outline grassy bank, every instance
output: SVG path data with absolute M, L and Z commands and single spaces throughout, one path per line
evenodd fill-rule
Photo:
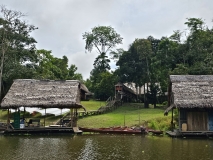
M 151 105 L 150 108 L 146 109 L 143 106 L 143 104 L 132 104 L 128 103 L 130 104 L 125 104 L 117 109 L 115 111 L 100 115 L 90 116 L 86 117 L 82 119 L 79 119 L 78 124 L 79 126 L 84 127 L 97 128 L 101 127 L 120 126 L 138 126 L 142 125 L 152 129 L 167 130 L 169 127 L 171 119 L 171 117 L 167 116 L 168 117 L 164 117 L 163 112 L 164 114 L 164 109 L 153 109 Z M 85 107 L 89 110 L 89 108 L 87 108 L 87 103 L 84 103 Z
M 140 126 L 142 125 L 146 127 L 158 130 L 168 130 L 170 125 L 171 118 L 170 116 L 166 116 L 166 118 L 163 114 L 165 109 L 161 108 L 153 109 L 152 105 L 151 107 L 147 109 L 143 107 L 143 104 L 129 103 L 127 103 L 112 112 L 107 113 L 99 115 L 89 116 L 78 120 L 78 126 L 82 127 L 97 128 L 103 127 L 120 126 Z M 100 101 L 82 101 L 81 103 L 88 111 L 91 110 L 97 110 L 100 106 L 104 106 L 106 102 Z M 64 115 L 62 115 L 56 116 L 52 115 L 48 115 L 45 119 L 45 124 L 48 125 L 53 124 Z M 7 111 L 4 111 L 0 110 L 0 122 L 6 122 L 7 118 Z M 28 114 L 24 117 L 29 118 L 40 118 L 41 120 L 41 124 L 43 124 L 44 118 L 45 117 L 38 113 L 37 114 L 33 116 L 29 114 Z
M 106 104 L 106 102 L 104 101 L 97 101 L 91 100 L 89 101 L 81 101 L 81 104 L 88 110 L 96 110 L 102 106 L 105 106 Z

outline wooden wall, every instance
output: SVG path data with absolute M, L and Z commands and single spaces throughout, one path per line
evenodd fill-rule
M 208 113 L 206 112 L 187 112 L 187 131 L 207 131 L 208 129 Z
M 180 131 L 182 131 L 182 124 L 187 124 L 187 131 L 213 131 L 213 109 L 185 109 L 181 108 L 180 110 L 179 108 L 179 121 Z
M 208 121 L 209 127 L 209 131 L 213 131 L 213 111 L 211 109 L 208 113 Z

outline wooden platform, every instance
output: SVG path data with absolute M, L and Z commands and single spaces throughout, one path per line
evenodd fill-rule
M 4 131 L 3 134 L 6 135 L 23 135 L 27 134 L 31 135 L 36 134 L 36 135 L 51 134 L 80 134 L 83 132 L 79 130 L 76 133 L 72 127 L 57 127 L 53 126 L 55 127 L 29 127 L 18 129 L 9 129 Z M 77 130 L 76 128 L 75 130 Z

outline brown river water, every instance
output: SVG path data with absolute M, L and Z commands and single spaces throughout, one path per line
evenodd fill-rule
M 123 135 L 119 135 L 83 134 L 85 135 L 69 136 L 68 135 L 52 136 L 0 136 L 0 160 L 123 160 L 121 159 L 130 160 L 213 160 L 213 139 L 204 139 L 172 138 L 165 136 L 155 136 Z

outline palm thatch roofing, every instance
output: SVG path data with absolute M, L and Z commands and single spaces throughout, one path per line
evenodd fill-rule
M 10 89 L 4 98 L 2 99 L 1 106 L 2 109 L 11 108 L 28 107 L 49 108 L 81 108 L 82 106 L 80 103 L 80 94 L 81 84 L 79 81 L 73 80 L 60 81 L 48 80 L 23 79 L 18 79 L 13 81 L 13 83 Z M 86 90 L 86 86 L 82 87 Z
M 174 107 L 177 108 L 213 108 L 213 75 L 171 75 L 170 77 L 171 91 L 170 96 L 171 94 L 170 100 L 171 104 L 170 107 L 164 112 L 167 112 Z
M 119 86 L 123 87 L 123 90 L 129 92 L 134 95 L 136 95 L 136 92 L 134 90 L 127 86 L 127 84 L 124 84 L 120 82 L 119 82 L 114 86 Z M 126 93 L 121 93 L 124 94 Z

